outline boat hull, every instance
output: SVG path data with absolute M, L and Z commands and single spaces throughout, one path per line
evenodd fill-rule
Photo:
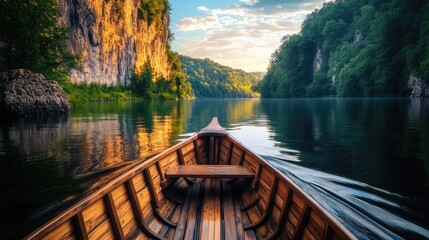
M 354 236 L 292 181 L 259 156 L 241 144 L 221 128 L 215 119 L 210 125 L 192 137 L 133 167 L 115 178 L 107 184 L 74 205 L 26 237 L 26 239 L 153 239 L 354 239 Z M 210 165 L 210 171 L 194 176 L 188 172 L 180 176 L 181 166 Z M 224 165 L 239 166 L 241 170 L 234 175 L 217 175 L 213 168 L 224 174 Z M 178 167 L 174 175 L 169 175 L 168 171 Z

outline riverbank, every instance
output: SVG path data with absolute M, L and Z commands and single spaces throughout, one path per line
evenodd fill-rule
M 141 96 L 133 92 L 129 87 L 121 85 L 112 85 L 91 83 L 91 84 L 84 83 L 80 84 L 75 84 L 68 82 L 60 82 L 60 84 L 63 88 L 69 98 L 72 105 L 81 105 L 90 103 L 95 102 L 112 102 L 129 101 L 149 99 L 164 100 L 172 100 L 177 99 L 177 96 L 169 93 L 148 93 L 143 96 Z

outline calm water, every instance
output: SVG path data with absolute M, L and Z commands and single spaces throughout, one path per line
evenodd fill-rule
M 0 123 L 0 181 L 2 188 L 0 199 L 0 215 L 5 223 L 1 224 L 0 236 L 8 238 L 20 237 L 81 196 L 93 190 L 126 167 L 140 159 L 147 158 L 193 134 L 207 124 L 213 116 L 218 116 L 220 122 L 231 134 L 265 158 L 295 181 L 356 234 L 360 238 L 429 238 L 429 100 L 391 99 L 303 99 L 281 100 L 237 99 L 215 100 L 211 98 L 178 102 L 159 102 L 107 103 L 75 108 L 71 115 L 28 120 L 21 119 Z

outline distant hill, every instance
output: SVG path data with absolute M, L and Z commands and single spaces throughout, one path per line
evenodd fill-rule
M 192 85 L 193 90 L 196 97 L 212 97 L 216 98 L 225 97 L 259 97 L 259 94 L 253 91 L 252 87 L 258 83 L 262 79 L 263 73 L 248 73 L 242 70 L 234 69 L 224 66 L 209 59 L 198 59 L 185 56 L 180 56 L 184 73 L 185 72 L 187 79 Z

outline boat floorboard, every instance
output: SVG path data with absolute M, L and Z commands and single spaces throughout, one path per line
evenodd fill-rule
M 220 179 L 208 178 L 203 179 L 197 179 L 196 183 L 189 189 L 185 199 L 173 239 L 244 239 L 245 233 L 241 213 L 239 200 L 234 196 L 231 184 Z M 251 233 L 246 236 L 256 236 Z

